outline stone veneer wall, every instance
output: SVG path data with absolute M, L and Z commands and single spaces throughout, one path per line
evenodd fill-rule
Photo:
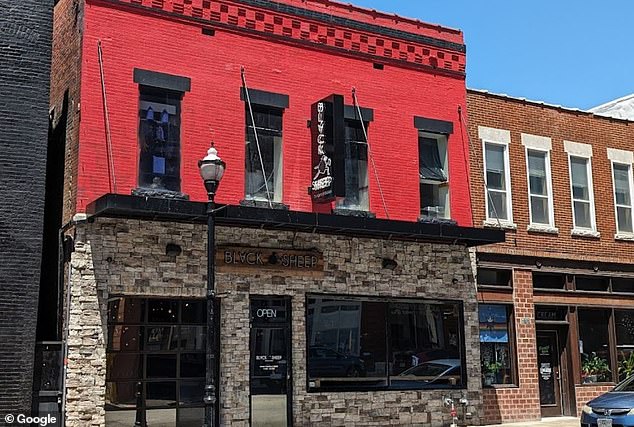
M 442 408 L 441 397 L 449 391 L 395 391 L 307 393 L 305 366 L 305 296 L 307 292 L 358 295 L 463 300 L 464 308 L 469 410 L 473 415 L 470 424 L 479 424 L 482 407 L 477 306 L 473 278 L 468 251 L 464 246 L 391 241 L 316 234 L 217 227 L 217 244 L 320 250 L 324 258 L 324 276 L 303 276 L 296 273 L 218 273 L 216 282 L 222 299 L 221 418 L 222 425 L 245 426 L 249 425 L 249 295 L 290 295 L 292 299 L 293 415 L 295 425 L 403 425 L 442 426 L 449 421 L 448 411 Z M 111 295 L 138 295 L 162 297 L 204 297 L 206 274 L 206 229 L 205 225 L 132 220 L 98 219 L 94 222 L 77 225 L 75 252 L 72 256 L 70 282 L 71 291 L 67 413 L 68 426 L 105 425 L 106 321 L 107 298 Z M 399 266 L 393 271 L 381 269 L 383 256 L 396 256 Z M 169 243 L 179 244 L 183 250 L 179 257 L 165 256 L 165 246 Z

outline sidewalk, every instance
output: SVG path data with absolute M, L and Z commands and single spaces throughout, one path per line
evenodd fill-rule
M 530 427 L 534 426 L 543 427 L 579 427 L 580 425 L 579 418 L 575 417 L 554 417 L 550 418 L 544 418 L 540 421 L 521 422 L 515 423 L 498 424 L 494 425 L 486 426 L 481 427 L 495 427 L 499 426 L 508 427 Z

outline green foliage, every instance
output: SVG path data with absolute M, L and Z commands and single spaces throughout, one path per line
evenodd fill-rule
M 497 374 L 501 370 L 503 366 L 502 363 L 498 362 L 484 362 L 482 366 L 482 368 L 485 374 Z
M 610 371 L 608 363 L 605 359 L 598 357 L 594 351 L 582 364 L 582 370 L 583 374 L 587 376 L 594 375 L 599 375 L 604 374 Z
M 634 351 L 630 352 L 627 358 L 623 352 L 622 354 L 622 360 L 620 360 L 618 369 L 619 377 L 623 379 L 630 377 L 634 374 Z

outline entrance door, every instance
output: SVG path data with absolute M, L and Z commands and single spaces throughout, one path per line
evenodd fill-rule
M 539 378 L 539 383 L 541 412 L 543 417 L 562 416 L 560 372 L 560 357 L 558 341 L 558 335 L 556 331 L 541 331 L 537 333 L 537 366 Z
M 250 372 L 251 410 L 251 425 L 255 427 L 288 427 L 291 423 L 291 388 L 290 329 L 290 302 L 289 298 L 271 297 L 251 297 L 251 322 L 250 345 L 251 357 Z

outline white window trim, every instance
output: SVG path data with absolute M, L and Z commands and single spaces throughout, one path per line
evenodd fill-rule
M 551 138 L 540 136 L 521 133 L 521 138 L 522 144 L 525 148 L 525 156 L 527 175 L 528 208 L 529 212 L 529 224 L 526 231 L 556 234 L 560 231 L 555 227 L 554 211 L 554 200 L 552 182 L 550 152 L 552 148 L 552 142 Z M 528 158 L 529 150 L 531 151 L 540 152 L 545 154 L 545 165 L 547 192 L 549 215 L 549 224 L 533 223 L 531 202 L 530 177 L 529 161 Z
M 616 232 L 614 238 L 617 240 L 634 240 L 634 232 L 624 232 L 619 230 L 618 217 L 618 206 L 616 198 L 616 184 L 614 178 L 614 165 L 616 164 L 626 166 L 628 169 L 628 178 L 630 197 L 630 215 L 631 213 L 633 224 L 634 222 L 634 192 L 632 162 L 632 156 L 622 156 L 624 155 L 611 156 L 608 148 L 608 157 L 611 161 L 611 169 L 613 189 L 614 212 L 615 218 L 615 224 Z M 629 154 L 633 154 L 630 151 Z
M 509 151 L 510 139 L 510 132 L 504 130 L 489 128 L 479 127 L 479 135 L 482 140 L 482 150 L 483 164 L 485 208 L 486 219 L 483 224 L 488 227 L 497 227 L 505 229 L 516 229 L 517 225 L 513 222 L 512 199 L 512 190 L 510 168 L 510 155 Z M 504 147 L 504 161 L 506 186 L 505 190 L 507 197 L 507 205 L 508 219 L 501 219 L 489 217 L 489 205 L 490 201 L 488 192 L 487 173 L 486 144 L 491 144 Z
M 600 237 L 600 233 L 597 231 L 596 222 L 595 207 L 593 186 L 592 165 L 592 145 L 579 143 L 568 141 L 564 141 L 564 149 L 568 155 L 568 167 L 571 202 L 571 210 L 573 225 L 571 235 L 575 236 L 590 237 Z M 575 220 L 574 201 L 572 180 L 571 165 L 571 157 L 585 158 L 587 161 L 586 166 L 587 170 L 589 193 L 591 224 L 591 228 L 577 227 Z

